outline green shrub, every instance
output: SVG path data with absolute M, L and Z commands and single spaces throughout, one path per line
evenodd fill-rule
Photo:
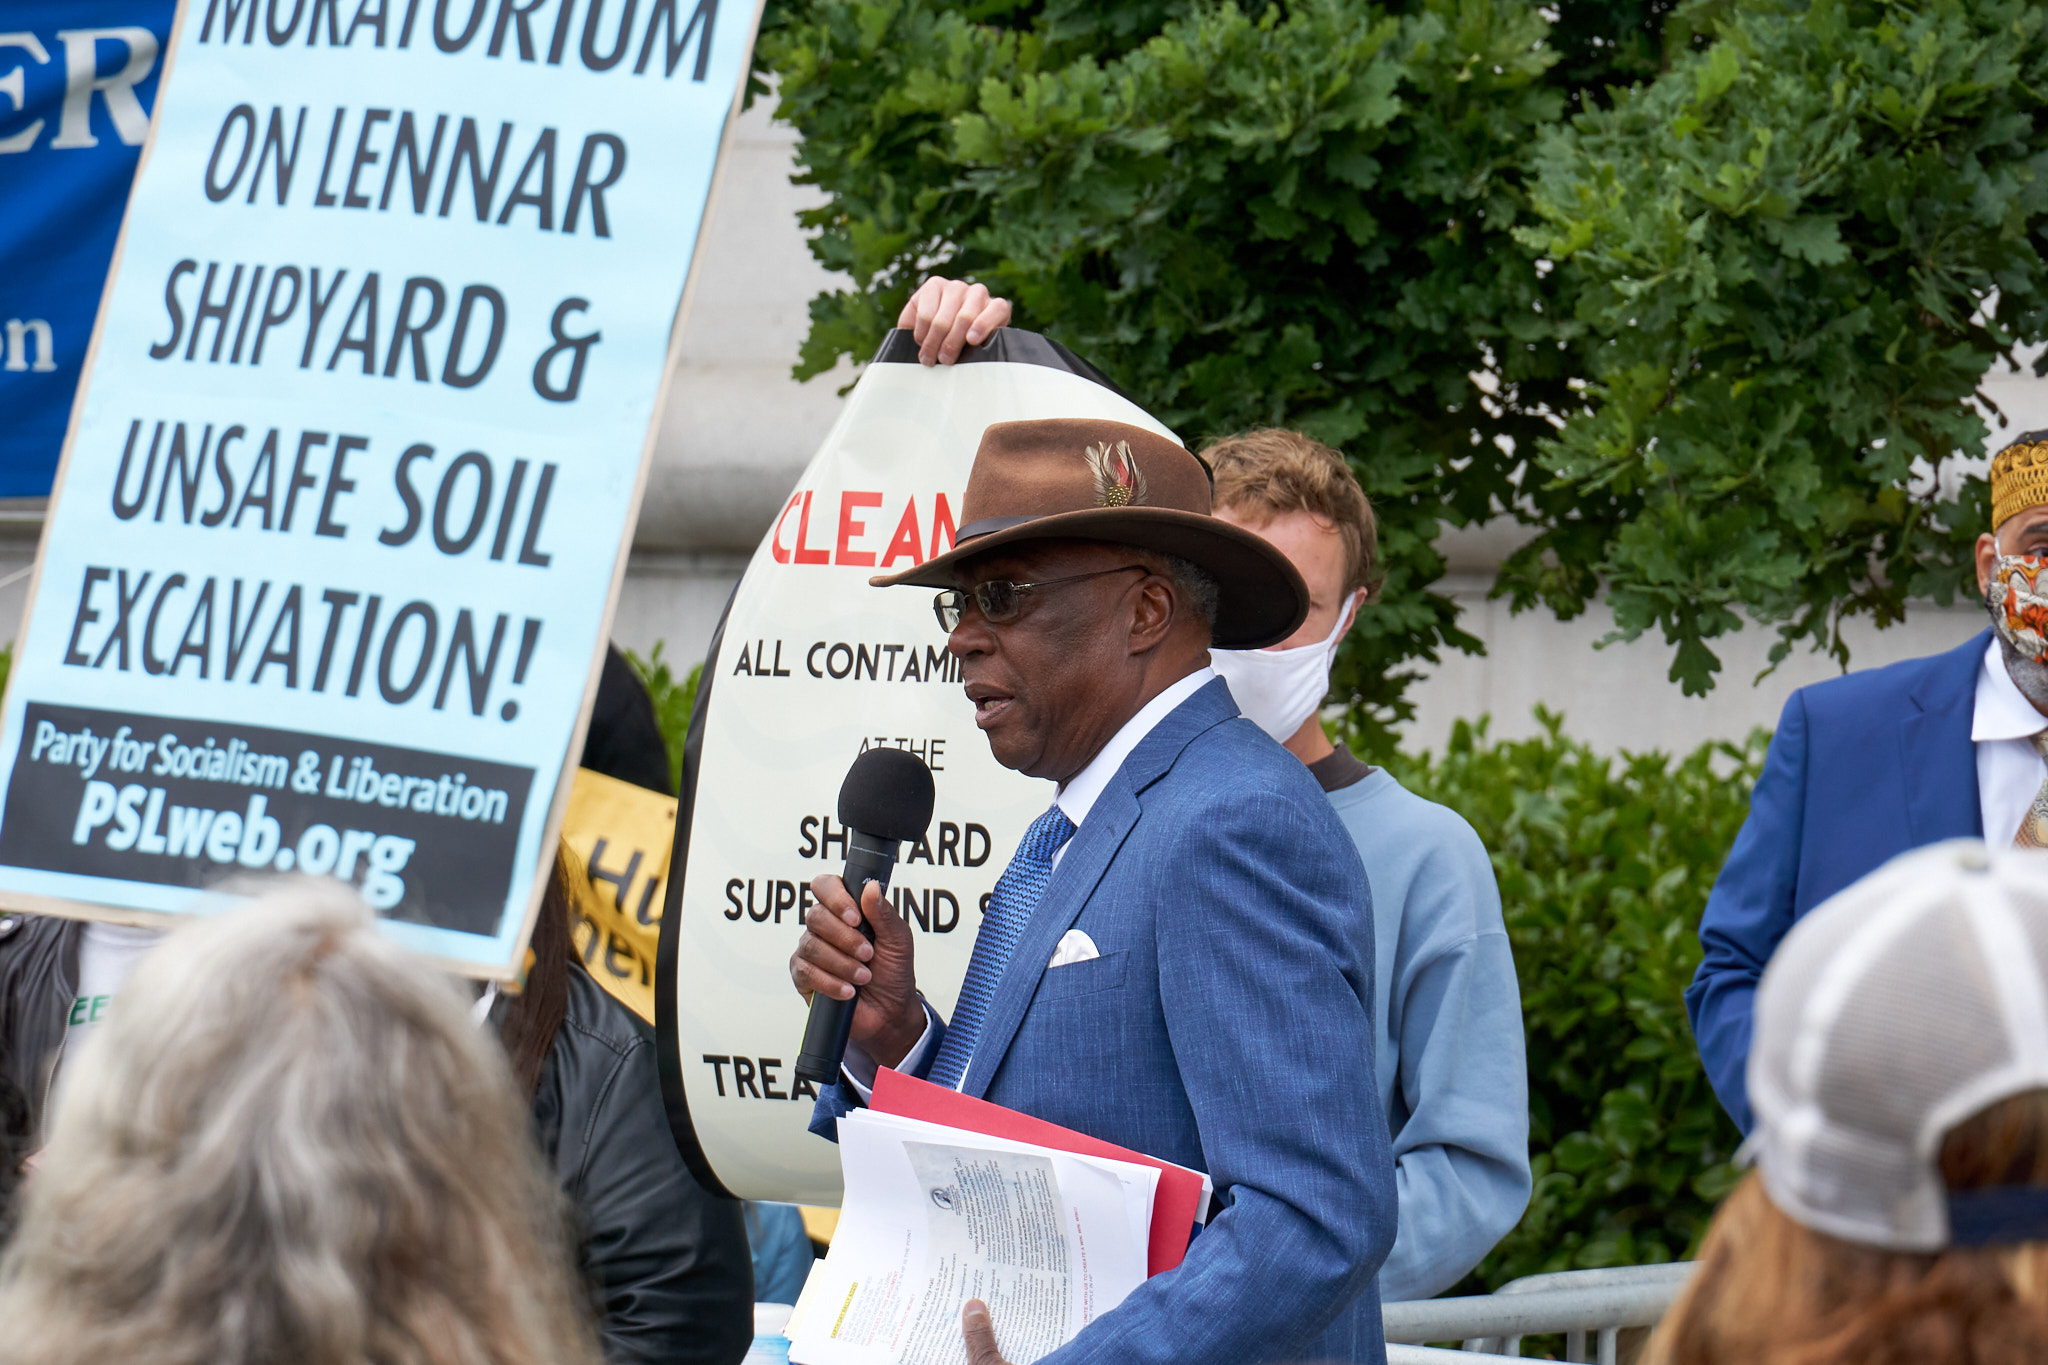
M 1520 741 L 1490 741 L 1486 721 L 1457 723 L 1444 754 L 1394 755 L 1386 765 L 1408 788 L 1461 812 L 1491 853 L 1521 985 L 1529 1065 L 1534 1192 L 1524 1219 L 1480 1266 L 1466 1288 L 1476 1293 L 1533 1272 L 1666 1262 L 1689 1254 L 1736 1175 L 1730 1162 L 1740 1136 L 1714 1098 L 1699 1062 L 1681 996 L 1701 957 L 1696 934 L 1706 897 L 1744 817 L 1769 736 L 1759 729 L 1742 745 L 1714 742 L 1677 761 L 1656 753 L 1606 758 L 1562 734 L 1563 717 L 1538 708 L 1543 735 Z

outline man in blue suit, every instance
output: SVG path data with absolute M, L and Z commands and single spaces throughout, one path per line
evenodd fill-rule
M 1800 688 L 1789 699 L 1751 799 L 1750 812 L 1711 894 L 1700 929 L 1705 956 L 1685 997 L 1703 1062 L 1719 1099 L 1746 1134 L 1754 1123 L 1745 1088 L 1755 986 L 1781 938 L 1805 912 L 1901 852 L 1952 837 L 1980 837 L 1995 843 L 2048 847 L 2048 595 L 2040 576 L 2048 565 L 2048 432 L 2032 432 L 2000 451 L 1991 465 L 1993 529 L 1976 542 L 1977 577 L 1992 627 L 1947 653 Z
M 1371 1061 L 1372 941 L 1351 931 L 1370 894 L 1353 844 L 1307 770 L 1240 714 L 1206 659 L 1210 643 L 1252 648 L 1286 638 L 1307 610 L 1303 580 L 1267 541 L 1211 517 L 1207 470 L 1177 443 L 1140 428 L 1092 419 L 1002 423 L 985 432 L 965 493 L 957 548 L 909 572 L 873 581 L 944 587 L 935 605 L 981 728 L 1003 765 L 1059 784 L 1054 805 L 1031 827 L 990 899 L 956 1009 L 946 1022 L 916 994 L 912 935 L 872 887 L 860 908 L 827 876 L 791 964 L 798 989 L 858 998 L 845 1076 L 822 1094 L 813 1128 L 828 1135 L 885 1065 L 1212 1175 L 1220 1205 L 1179 1268 L 1151 1279 L 1047 1361 L 1240 1365 L 1295 1359 L 1379 1361 L 1385 1356 L 1374 1277 L 1395 1236 L 1393 1167 Z M 972 1359 L 993 1359 L 1003 1325 L 972 1304 L 964 1316 Z

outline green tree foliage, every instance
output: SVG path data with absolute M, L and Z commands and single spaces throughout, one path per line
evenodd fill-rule
M 1475 1272 L 1476 1288 L 1491 1289 L 1522 1274 L 1679 1260 L 1695 1247 L 1717 1201 L 1733 1185 L 1737 1133 L 1704 1078 L 1681 998 L 1701 957 L 1696 933 L 1706 896 L 1744 817 L 1769 736 L 1758 730 L 1744 746 L 1712 743 L 1677 761 L 1656 753 L 1607 759 L 1562 735 L 1562 717 L 1538 710 L 1543 734 L 1524 741 L 1490 741 L 1486 723 L 1458 724 L 1443 756 L 1392 757 L 1388 767 L 1409 789 L 1456 809 L 1472 823 L 1491 855 L 1520 979 L 1529 1067 L 1534 1194 L 1524 1218 Z
M 820 0 L 786 9 L 759 49 L 781 80 L 779 114 L 803 132 L 798 158 L 830 200 L 807 217 L 818 256 L 857 287 L 818 298 L 799 374 L 866 352 L 929 267 L 970 274 L 1018 300 L 1022 318 L 1085 354 L 1191 443 L 1262 423 L 1292 424 L 1348 450 L 1379 509 L 1388 580 L 1383 602 L 1355 631 L 1338 679 L 1375 717 L 1404 715 L 1405 663 L 1478 644 L 1457 628 L 1453 603 L 1428 589 L 1444 568 L 1433 547 L 1440 518 L 1470 521 L 1515 498 L 1519 456 L 1549 429 L 1531 405 L 1568 402 L 1563 354 L 1544 332 L 1536 258 L 1510 237 L 1523 201 L 1513 166 L 1564 105 L 1544 81 L 1543 22 L 1532 7 L 1500 0 L 1436 0 L 1406 17 L 1340 0 L 1315 0 L 1253 16 L 1231 5 L 1099 6 L 1092 21 L 1083 7 L 949 6 L 922 0 Z M 1107 19 L 1129 7 L 1145 18 L 1126 33 Z M 1534 485 L 1524 502 L 1541 507 L 1552 495 Z
M 1690 49 L 1704 46 L 1711 23 L 1735 0 L 1570 0 L 1543 8 L 1549 27 L 1544 40 L 1559 56 L 1545 78 L 1582 108 L 1611 102 L 1612 91 L 1654 79 L 1672 59 Z
M 1848 661 L 1839 625 L 1855 611 L 1894 623 L 1913 597 L 1948 601 L 1969 578 L 1970 545 L 1989 519 L 1982 481 L 1969 482 L 1959 503 L 1942 501 L 1931 471 L 1954 451 L 1981 449 L 1987 429 L 1967 401 L 1994 359 L 2048 332 L 2048 271 L 2040 253 L 2048 211 L 2047 12 L 2021 0 L 1877 5 L 1825 0 L 1801 11 L 1739 10 L 1717 28 L 1717 41 L 1635 95 L 1549 132 L 1538 149 L 1531 202 L 1542 223 L 1519 231 L 1522 241 L 1559 262 L 1564 294 L 1575 299 L 1587 403 L 1542 450 L 1540 462 L 1582 509 L 1520 552 L 1503 575 L 1517 598 L 1575 613 L 1604 578 L 1620 631 L 1631 637 L 1655 624 L 1676 649 L 1671 676 L 1698 693 L 1720 665 L 1706 642 L 1741 625 L 1737 607 L 1779 627 L 1774 662 L 1804 638 Z
M 1264 422 L 1296 426 L 1346 449 L 1382 514 L 1388 590 L 1347 643 L 1336 677 L 1377 748 L 1417 662 L 1476 646 L 1436 583 L 1438 527 L 1509 513 L 1542 534 L 1503 575 L 1514 604 L 1577 612 L 1605 579 L 1623 636 L 1662 626 L 1687 690 L 1705 690 L 1718 663 L 1707 643 L 1749 612 L 1837 650 L 1845 610 L 1895 620 L 1909 595 L 1946 592 L 1966 578 L 1957 550 L 1982 519 L 1981 492 L 1941 505 L 1906 474 L 1982 437 L 1962 402 L 1995 354 L 2048 335 L 2041 290 L 2048 37 L 2023 0 L 1825 0 L 1808 11 L 1728 0 L 1619 0 L 1545 7 L 1526 0 L 1300 0 L 1255 11 L 1211 0 L 777 0 L 756 53 L 800 139 L 801 178 L 826 196 L 805 218 L 816 256 L 851 284 L 814 300 L 800 376 L 867 354 L 924 273 L 970 274 L 1018 300 L 1021 321 L 1073 345 L 1192 443 Z

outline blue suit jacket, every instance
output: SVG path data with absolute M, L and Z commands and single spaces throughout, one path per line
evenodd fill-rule
M 1704 910 L 1700 933 L 1705 955 L 1685 998 L 1705 1069 L 1723 1105 L 1746 1134 L 1754 1122 L 1745 1090 L 1754 994 L 1762 972 L 1790 925 L 1818 904 L 1902 852 L 1948 838 L 1983 836 L 1972 731 L 1976 676 L 1989 642 L 1989 630 L 1951 651 L 1801 688 L 1788 700 L 1751 799 L 1750 810 Z
M 1388 1129 L 1377 1100 L 1371 1041 L 1372 943 L 1354 924 L 1371 897 L 1354 845 L 1306 768 L 1240 715 L 1221 679 L 1196 692 L 1149 733 L 1117 772 L 1068 847 L 1000 982 L 965 1078 L 967 1093 L 1210 1174 L 1224 1204 L 1176 1270 L 1154 1277 L 1046 1362 L 1187 1365 L 1242 1365 L 1297 1359 L 1380 1361 L 1385 1358 L 1375 1276 L 1394 1239 L 1396 1206 Z M 1046 965 L 1068 928 L 1086 931 L 1101 955 L 1048 971 Z M 822 1093 L 812 1127 L 824 1134 L 858 1099 L 843 1082 Z

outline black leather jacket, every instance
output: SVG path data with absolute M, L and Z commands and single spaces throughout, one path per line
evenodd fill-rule
M 684 1362 L 688 1365 L 736 1365 L 752 1343 L 752 1268 L 740 1202 L 711 1197 L 695 1182 L 677 1150 L 664 1113 L 652 1031 L 572 962 L 566 1016 L 544 1063 L 533 1104 L 536 1136 L 578 1218 L 582 1268 L 597 1301 L 607 1362 Z M 65 1035 L 66 1015 L 78 976 L 79 922 L 4 913 L 0 918 L 0 1065 L 31 1102 L 31 1131 L 41 1131 L 48 1080 Z
M 692 1365 L 736 1365 L 752 1344 L 753 1277 L 741 1202 L 708 1195 L 691 1175 L 675 1144 L 664 1109 L 653 1032 L 571 960 L 566 1016 L 543 1065 L 532 1106 L 541 1146 L 580 1218 L 582 1268 L 600 1302 L 604 1352 L 608 1362 L 688 1362 Z
M 48 1083 L 66 1035 L 66 1012 L 75 995 L 82 922 L 0 912 L 0 1044 L 0 1066 L 5 1066 L 4 1078 L 14 1084 L 29 1101 L 29 1133 L 41 1133 Z

